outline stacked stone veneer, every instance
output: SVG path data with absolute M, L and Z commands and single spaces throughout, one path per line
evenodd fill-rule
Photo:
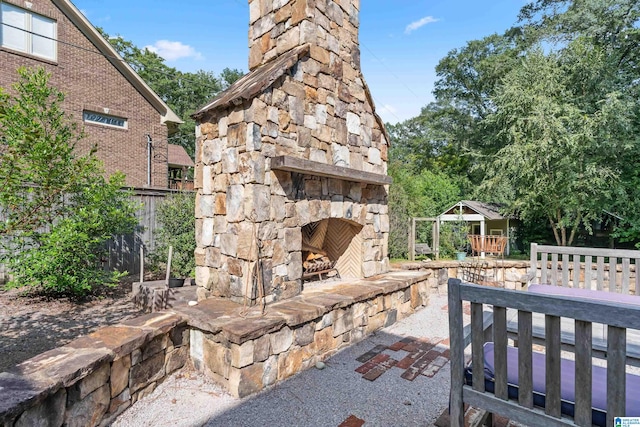
M 228 297 L 238 301 L 256 296 L 254 291 L 247 296 L 247 277 L 250 273 L 251 261 L 259 257 L 268 302 L 294 296 L 300 292 L 302 272 L 301 226 L 328 218 L 342 218 L 362 225 L 362 278 L 388 271 L 387 245 L 389 228 L 387 188 L 344 178 L 334 178 L 272 170 L 271 159 L 277 156 L 291 156 L 323 164 L 386 175 L 388 142 L 360 70 L 358 40 L 358 17 L 359 1 L 353 0 L 254 0 L 250 2 L 251 22 L 249 34 L 251 72 L 209 105 L 194 115 L 197 121 L 196 186 L 197 190 L 196 215 L 196 277 L 200 299 L 212 296 Z M 274 61 L 285 65 L 274 69 Z M 259 255 L 252 249 L 260 245 Z
M 189 334 L 185 321 L 175 314 L 163 313 L 143 316 L 120 325 L 103 328 L 87 336 L 23 362 L 7 372 L 0 373 L 0 425 L 7 427 L 32 426 L 86 426 L 109 425 L 114 418 L 142 397 L 152 392 L 158 383 L 171 373 L 184 366 L 188 358 Z
M 393 272 L 378 278 L 365 280 L 347 285 L 337 285 L 316 293 L 304 293 L 297 297 L 270 305 L 265 316 L 261 316 L 258 310 L 248 313 L 246 318 L 222 319 L 215 321 L 202 322 L 193 317 L 194 327 L 191 331 L 191 359 L 195 366 L 223 385 L 236 397 L 242 397 L 252 394 L 311 367 L 335 354 L 339 350 L 363 339 L 372 333 L 413 313 L 422 306 L 428 305 L 430 290 L 426 274 Z
M 439 261 L 405 262 L 394 265 L 394 267 L 407 271 L 421 271 L 429 275 L 427 281 L 431 289 L 436 290 L 441 294 L 446 294 L 447 290 L 447 283 L 449 278 L 459 278 L 463 280 L 471 280 L 464 277 L 468 274 L 464 271 L 472 269 L 474 273 L 485 279 L 483 284 L 503 287 L 507 289 L 520 290 L 526 285 L 530 264 L 526 261 L 496 260 L 487 260 L 485 261 L 472 260 L 464 262 L 454 261 Z M 480 267 L 474 267 L 474 264 L 480 264 Z M 541 272 L 538 269 L 538 278 Z
M 271 61 L 291 49 L 306 43 L 316 46 L 319 54 L 325 55 L 330 62 L 328 63 L 340 78 L 346 73 L 344 81 L 346 90 L 359 89 L 352 85 L 360 75 L 360 54 L 358 36 L 360 0 L 249 0 L 250 16 L 249 43 L 250 52 L 248 69 L 253 70 Z M 362 82 L 358 87 L 362 92 Z M 321 60 L 319 65 L 325 65 Z

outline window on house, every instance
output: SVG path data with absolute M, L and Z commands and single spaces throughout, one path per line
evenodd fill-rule
M 0 3 L 1 18 L 0 37 L 0 42 L 1 46 L 51 60 L 56 60 L 57 54 L 56 40 L 57 36 L 56 21 L 39 15 L 34 14 L 28 11 L 6 3 Z
M 127 129 L 127 119 L 123 118 L 99 113 L 85 110 L 83 113 L 83 119 L 85 122 L 98 124 L 116 127 L 118 128 Z

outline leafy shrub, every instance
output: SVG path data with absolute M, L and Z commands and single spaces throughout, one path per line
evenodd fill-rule
M 22 249 L 9 259 L 9 266 L 14 278 L 7 286 L 12 287 L 30 285 L 50 294 L 81 296 L 98 291 L 104 286 L 114 286 L 120 277 L 126 273 L 104 270 L 102 261 L 108 256 L 105 244 L 113 235 L 130 233 L 136 223 L 133 208 L 128 193 L 120 190 L 125 177 L 120 174 L 108 180 L 99 179 L 80 194 L 74 196 L 74 203 L 77 207 L 74 213 L 58 220 L 50 227 L 50 231 L 41 234 L 32 240 L 33 245 Z
M 171 194 L 158 204 L 156 213 L 159 227 L 156 231 L 156 247 L 150 257 L 153 264 L 158 266 L 166 264 L 170 245 L 173 249 L 171 271 L 175 277 L 193 277 L 195 269 L 195 260 L 194 256 L 195 244 L 195 194 L 186 192 Z
M 105 285 L 113 285 L 121 275 L 117 273 L 103 270 L 102 260 L 105 256 L 105 242 L 114 235 L 132 232 L 135 225 L 134 207 L 127 192 L 121 190 L 125 176 L 119 173 L 106 180 L 102 166 L 95 156 L 95 149 L 86 155 L 78 155 L 74 146 L 83 136 L 69 116 L 62 111 L 63 94 L 48 84 L 49 76 L 42 68 L 34 70 L 19 69 L 20 81 L 14 87 L 16 95 L 12 96 L 0 90 L 0 148 L 3 154 L 0 163 L 0 210 L 4 219 L 0 223 L 0 241 L 7 247 L 2 260 L 8 265 L 12 278 L 7 287 L 29 286 L 49 294 L 82 296 L 99 290 Z
M 453 258 L 457 252 L 466 252 L 467 248 L 469 244 L 468 239 L 468 225 L 465 221 L 444 222 L 440 226 L 440 256 L 444 258 Z

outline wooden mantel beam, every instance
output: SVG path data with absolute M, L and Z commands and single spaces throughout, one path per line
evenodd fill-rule
M 330 165 L 318 162 L 290 156 L 278 156 L 271 159 L 271 169 L 285 171 L 294 172 L 311 175 L 339 179 L 354 182 L 358 182 L 377 185 L 388 185 L 392 183 L 392 178 L 387 175 L 362 171 L 346 167 Z

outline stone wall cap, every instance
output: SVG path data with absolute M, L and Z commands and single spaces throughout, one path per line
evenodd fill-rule
M 334 294 L 321 291 L 317 291 L 304 291 L 300 297 L 307 303 L 322 306 L 324 309 L 325 313 L 329 312 L 335 309 L 346 307 L 354 303 L 354 298 L 350 296 Z
M 155 336 L 166 333 L 185 321 L 182 317 L 174 312 L 157 312 L 147 314 L 122 322 L 122 325 L 140 328 L 152 331 L 152 335 Z
M 395 270 L 384 274 L 380 276 L 375 276 L 366 280 L 374 281 L 379 279 L 390 280 L 400 280 L 405 282 L 409 285 L 426 280 L 431 276 L 432 272 L 399 270 Z
M 394 267 L 405 271 L 425 269 L 455 268 L 459 267 L 484 266 L 491 268 L 497 267 L 498 268 L 527 268 L 531 265 L 529 261 L 521 260 L 484 259 L 476 259 L 470 258 L 464 261 L 450 260 L 429 261 L 427 260 L 420 262 L 404 262 L 394 263 Z
M 243 306 L 228 299 L 220 298 L 211 298 L 200 301 L 196 306 L 183 306 L 174 308 L 175 311 L 185 318 L 189 326 L 211 333 L 217 333 L 221 331 L 223 326 L 237 318 L 236 314 Z
M 0 425 L 11 425 L 10 421 L 30 406 L 36 401 L 44 398 L 61 386 L 49 381 L 45 382 L 17 374 L 6 372 L 0 373 Z
M 324 306 L 313 304 L 303 299 L 291 299 L 272 304 L 267 309 L 270 314 L 278 315 L 284 318 L 288 326 L 294 327 L 317 318 L 325 314 L 326 310 Z
M 353 298 L 355 303 L 359 302 L 376 297 L 382 293 L 380 288 L 375 286 L 371 286 L 362 282 L 351 284 L 342 284 L 327 290 L 327 292 L 348 296 Z
M 383 279 L 379 280 L 368 282 L 368 285 L 379 289 L 381 294 L 386 294 L 394 292 L 399 290 L 403 290 L 411 286 L 411 283 L 406 281 L 389 279 Z
M 285 324 L 285 320 L 282 316 L 274 315 L 266 315 L 262 317 L 249 317 L 239 320 L 235 320 L 225 324 L 222 328 L 223 335 L 231 342 L 237 344 L 241 344 L 247 341 L 255 339 L 274 331 L 281 329 Z
M 10 369 L 9 373 L 22 376 L 27 380 L 44 385 L 48 383 L 50 388 L 67 387 L 94 371 L 97 366 L 109 361 L 113 360 L 113 352 L 103 348 L 93 349 L 62 346 L 48 351 L 25 361 Z
M 112 353 L 114 358 L 118 358 L 130 353 L 135 349 L 152 339 L 154 335 L 150 330 L 144 330 L 137 327 L 120 325 L 115 325 L 101 328 L 87 336 L 81 337 L 67 344 L 65 347 L 76 349 L 104 349 Z

